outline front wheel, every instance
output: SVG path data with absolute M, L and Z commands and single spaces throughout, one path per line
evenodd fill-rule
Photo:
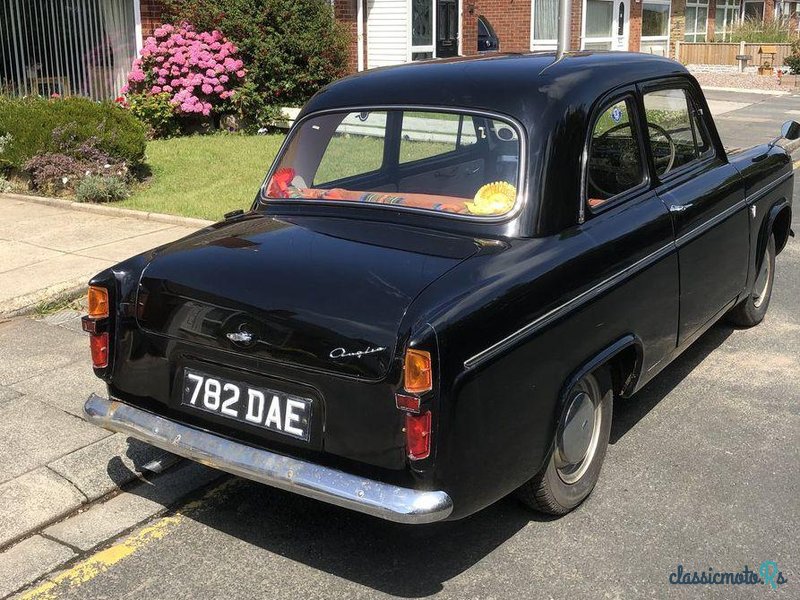
M 735 325 L 742 327 L 752 327 L 760 323 L 765 317 L 770 301 L 773 287 L 775 268 L 776 246 L 774 235 L 770 235 L 758 274 L 750 291 L 745 298 L 728 313 L 728 320 Z
M 563 515 L 575 508 L 589 495 L 597 482 L 608 444 L 612 418 L 613 394 L 610 378 L 606 370 L 600 370 L 586 376 L 579 381 L 568 394 L 568 399 L 558 424 L 552 453 L 544 469 L 518 489 L 517 494 L 526 505 L 538 511 L 555 515 Z

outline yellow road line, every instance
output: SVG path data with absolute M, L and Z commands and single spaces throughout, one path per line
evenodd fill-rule
M 117 544 L 97 552 L 21 595 L 21 600 L 52 600 L 57 598 L 59 591 L 77 587 L 90 581 L 111 568 L 115 564 L 132 555 L 149 544 L 164 538 L 177 528 L 186 518 L 190 514 L 206 504 L 211 500 L 218 499 L 224 494 L 239 480 L 229 479 L 207 492 L 202 498 L 187 504 L 179 511 L 172 515 L 160 518 L 151 524 L 136 531 Z
M 800 160 L 798 160 L 793 163 L 793 169 L 799 169 L 800 167 Z

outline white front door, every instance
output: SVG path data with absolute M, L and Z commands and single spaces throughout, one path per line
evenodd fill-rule
M 615 5 L 613 32 L 613 50 L 627 51 L 629 47 L 628 43 L 629 33 L 629 22 L 630 0 L 616 0 Z
M 582 48 L 589 50 L 628 50 L 630 0 L 585 0 L 583 26 L 583 41 Z

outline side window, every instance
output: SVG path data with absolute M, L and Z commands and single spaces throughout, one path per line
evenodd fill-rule
M 704 129 L 690 98 L 684 89 L 663 89 L 644 94 L 644 103 L 651 149 L 657 173 L 659 177 L 677 169 L 697 159 L 709 151 L 711 147 Z
M 595 208 L 603 204 L 610 198 L 644 183 L 645 178 L 641 149 L 633 121 L 632 102 L 629 98 L 617 102 L 607 107 L 600 115 L 594 126 L 590 142 L 587 171 L 587 202 L 590 208 Z
M 407 112 L 403 114 L 399 158 L 400 165 L 445 154 L 474 145 L 477 141 L 475 124 L 472 117 L 450 113 L 414 112 Z

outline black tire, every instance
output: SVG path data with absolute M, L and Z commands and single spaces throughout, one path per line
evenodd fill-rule
M 517 490 L 517 495 L 524 504 L 537 511 L 553 515 L 563 515 L 571 511 L 587 498 L 597 482 L 608 445 L 613 409 L 613 393 L 610 376 L 604 367 L 581 379 L 569 393 L 567 405 L 559 421 L 558 430 L 550 457 L 542 470 Z M 559 466 L 560 447 L 559 432 L 563 430 L 565 418 L 574 397 L 590 389 L 598 398 L 591 398 L 596 407 L 593 417 L 600 419 L 597 429 L 597 440 L 587 464 L 580 463 L 580 467 L 567 476 Z
M 753 285 L 744 299 L 729 311 L 727 317 L 728 321 L 737 326 L 747 328 L 757 325 L 764 319 L 770 303 L 774 280 L 775 268 L 776 246 L 774 235 L 770 235 L 764 256 L 760 264 L 758 274 L 754 281 Z

